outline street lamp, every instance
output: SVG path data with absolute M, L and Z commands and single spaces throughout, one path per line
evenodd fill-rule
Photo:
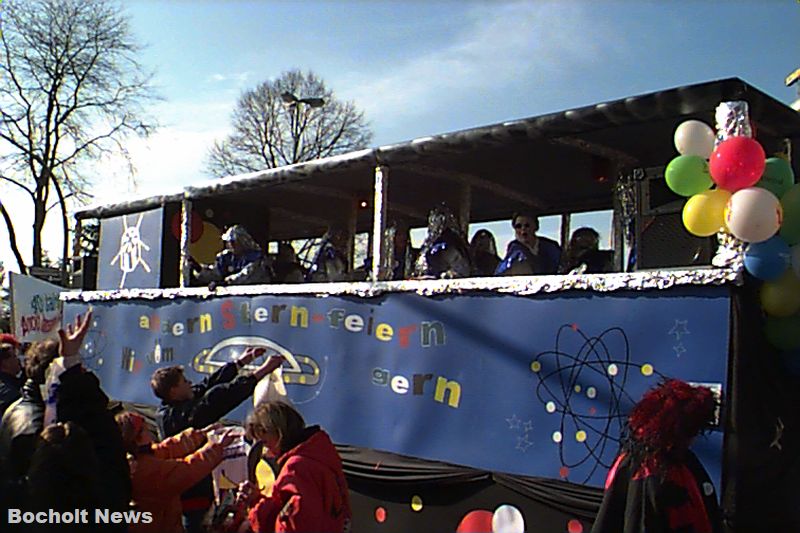
M 314 108 L 322 107 L 325 103 L 324 99 L 319 97 L 299 98 L 294 94 L 288 91 L 284 91 L 281 95 L 282 100 L 287 106 L 292 107 L 302 103 Z

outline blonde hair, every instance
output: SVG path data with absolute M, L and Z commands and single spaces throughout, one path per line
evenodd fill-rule
M 303 432 L 305 428 L 305 422 L 301 414 L 288 404 L 280 401 L 260 402 L 248 417 L 245 425 L 247 438 L 254 440 L 261 440 L 265 434 L 272 434 L 278 436 L 281 452 L 287 451 L 302 440 Z

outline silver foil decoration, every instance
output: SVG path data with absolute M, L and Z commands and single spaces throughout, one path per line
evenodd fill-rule
M 744 259 L 744 254 L 747 244 L 727 232 L 721 232 L 717 234 L 718 248 L 715 255 L 712 260 L 712 266 L 723 268 L 728 268 L 741 271 L 743 267 Z
M 595 274 L 581 275 L 506 276 L 483 278 L 439 279 L 376 282 L 352 282 L 233 286 L 217 287 L 213 292 L 204 287 L 166 289 L 130 289 L 98 291 L 61 292 L 60 299 L 66 302 L 91 302 L 139 300 L 156 301 L 177 300 L 186 298 L 203 299 L 231 296 L 290 295 L 322 297 L 339 296 L 375 297 L 390 293 L 414 293 L 424 296 L 451 295 L 469 293 L 489 293 L 525 296 L 542 293 L 554 293 L 571 290 L 599 292 L 661 290 L 679 286 L 740 285 L 743 280 L 742 270 L 733 268 L 697 268 L 688 270 L 642 271 L 630 273 Z
M 396 260 L 395 255 L 395 248 L 394 244 L 397 236 L 397 223 L 393 223 L 384 229 L 383 253 L 383 257 L 385 264 L 385 270 L 387 273 L 387 279 L 393 279 L 391 278 Z
M 430 271 L 427 259 L 427 253 L 442 235 L 445 229 L 450 229 L 455 235 L 461 235 L 461 229 L 453 213 L 446 205 L 442 204 L 434 208 L 429 212 L 427 233 L 426 237 L 421 246 L 415 266 L 414 275 L 417 277 L 426 276 Z
M 720 103 L 716 109 L 715 115 L 716 123 L 716 145 L 730 137 L 737 136 L 753 137 L 752 128 L 749 116 L 749 104 L 745 101 L 730 101 Z
M 631 175 L 620 175 L 615 183 L 614 190 L 618 204 L 620 215 L 627 246 L 634 241 L 635 217 L 637 207 L 635 187 L 635 183 L 644 179 L 644 170 L 640 168 L 636 168 Z

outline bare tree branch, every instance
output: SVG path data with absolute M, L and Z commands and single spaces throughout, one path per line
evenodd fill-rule
M 269 80 L 242 94 L 232 114 L 233 133 L 223 140 L 215 142 L 208 155 L 207 168 L 210 174 L 217 177 L 278 167 L 367 147 L 372 139 L 372 134 L 362 112 L 358 111 L 353 103 L 339 101 L 314 73 L 293 70 L 284 73 L 275 80 Z M 300 100 L 288 106 L 280 96 L 288 91 Z M 302 100 L 309 98 L 321 98 L 324 102 L 323 107 L 312 107 Z
M 151 74 L 144 72 L 137 60 L 141 48 L 132 37 L 127 17 L 116 0 L 3 0 L 3 30 L 0 34 L 0 145 L 1 161 L 10 165 L 2 170 L 2 179 L 28 191 L 34 203 L 33 264 L 39 266 L 43 257 L 41 234 L 48 213 L 52 187 L 58 197 L 64 230 L 68 233 L 66 202 L 71 199 L 82 201 L 90 196 L 91 177 L 90 163 L 105 155 L 118 154 L 128 157 L 123 141 L 131 135 L 148 136 L 156 126 L 144 117 L 144 104 L 158 99 L 150 86 Z

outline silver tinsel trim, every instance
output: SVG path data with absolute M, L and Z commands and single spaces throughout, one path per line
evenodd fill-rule
M 448 295 L 476 292 L 486 292 L 524 296 L 542 293 L 553 293 L 571 290 L 603 292 L 666 289 L 679 286 L 697 286 L 735 284 L 742 284 L 742 269 L 728 268 L 709 268 L 705 269 L 644 271 L 629 273 L 504 277 L 393 281 L 373 283 L 367 282 L 312 283 L 300 284 L 235 286 L 219 287 L 212 292 L 205 288 L 147 289 L 126 289 L 122 290 L 66 292 L 61 294 L 61 300 L 68 302 L 87 302 L 141 300 L 174 300 L 186 298 L 203 298 L 237 296 L 288 295 L 321 297 L 338 296 L 376 297 L 388 293 L 414 293 L 425 296 Z

